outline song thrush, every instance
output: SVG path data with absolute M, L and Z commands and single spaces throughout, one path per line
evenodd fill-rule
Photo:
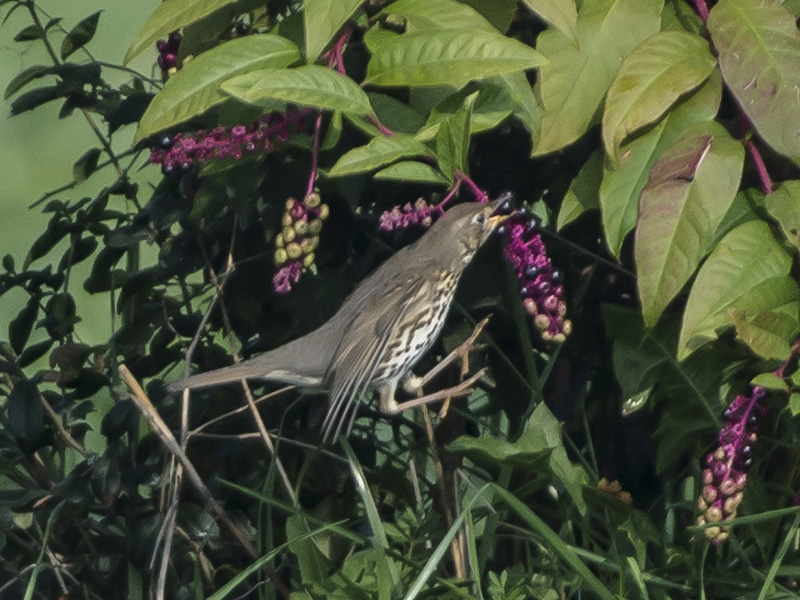
M 354 420 L 357 403 L 368 390 L 378 391 L 381 412 L 392 414 L 433 400 L 446 398 L 448 393 L 442 392 L 399 404 L 394 399 L 399 384 L 408 392 L 418 391 L 423 382 L 411 373 L 412 368 L 438 337 L 452 301 L 457 284 L 465 268 L 480 247 L 507 216 L 509 202 L 506 197 L 488 204 L 468 203 L 454 206 L 416 242 L 398 251 L 358 285 L 331 319 L 314 331 L 280 347 L 238 364 L 193 376 L 171 385 L 170 391 L 211 386 L 247 379 L 254 379 L 323 388 L 330 392 L 330 406 L 323 425 L 324 439 L 338 436 L 345 424 L 348 433 Z M 454 395 L 463 395 L 466 388 L 462 383 Z M 466 384 L 472 384 L 477 377 L 472 377 Z

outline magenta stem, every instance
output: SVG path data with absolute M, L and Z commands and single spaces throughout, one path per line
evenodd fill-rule
M 456 181 L 465 183 L 477 201 L 484 203 L 489 201 L 488 195 L 476 185 L 470 177 L 462 172 L 457 170 L 455 173 L 455 177 Z
M 786 360 L 782 363 L 780 367 L 773 372 L 777 377 L 783 378 L 786 370 L 788 366 L 792 359 L 795 355 L 800 349 L 800 338 L 795 340 L 795 341 Z
M 698 14 L 703 22 L 704 23 L 707 21 L 709 13 L 707 5 L 705 0 L 694 0 L 695 7 Z
M 755 165 L 759 178 L 762 190 L 767 196 L 772 192 L 773 184 L 762 156 L 751 137 L 745 141 L 745 146 Z

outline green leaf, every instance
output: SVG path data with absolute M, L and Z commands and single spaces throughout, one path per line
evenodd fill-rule
M 502 33 L 507 32 L 514 18 L 517 8 L 517 0 L 463 0 L 464 3 L 472 7 L 491 23 L 493 27 Z
M 392 137 L 378 136 L 372 139 L 367 145 L 350 150 L 341 157 L 328 173 L 328 177 L 338 177 L 371 171 L 405 157 L 424 156 L 433 157 L 432 151 L 424 144 L 407 135 L 398 134 Z
M 789 355 L 792 342 L 800 331 L 800 304 L 796 304 L 793 308 L 787 307 L 788 312 L 774 311 L 764 311 L 754 315 L 748 315 L 744 309 L 732 309 L 729 313 L 736 330 L 737 338 L 746 344 L 754 353 L 763 358 L 768 359 L 785 360 Z
M 235 77 L 223 83 L 222 90 L 226 93 L 245 102 L 260 105 L 269 105 L 274 101 L 288 102 L 327 110 L 364 115 L 373 113 L 368 96 L 352 79 L 331 69 L 316 65 L 308 65 L 290 69 L 256 71 Z
M 494 33 L 498 33 L 495 27 L 473 8 L 455 0 L 437 0 L 433 3 L 429 0 L 399 0 L 390 4 L 381 11 L 378 16 L 394 15 L 405 19 L 406 33 L 416 33 L 422 31 L 447 29 L 478 30 Z
M 32 452 L 35 448 L 43 429 L 43 409 L 38 388 L 34 383 L 28 380 L 19 380 L 8 395 L 8 429 L 23 452 Z
M 89 177 L 96 170 L 99 159 L 102 153 L 101 149 L 97 148 L 91 148 L 82 155 L 73 165 L 73 176 L 75 181 L 83 181 Z
M 705 30 L 704 25 L 694 8 L 694 6 L 682 0 L 666 0 L 664 8 L 662 12 L 662 31 L 681 31 L 699 35 L 703 35 Z
M 797 416 L 800 412 L 800 393 L 791 393 L 788 403 L 789 408 L 791 412 L 792 416 Z
M 542 128 L 540 137 L 533 150 L 533 156 L 544 155 L 567 146 L 582 136 L 595 121 L 598 110 L 621 61 L 640 43 L 659 30 L 662 0 L 597 0 L 593 2 L 584 2 L 578 15 L 578 45 L 558 30 L 548 30 L 539 35 L 536 48 L 551 61 L 540 70 L 535 89 L 542 109 Z
M 751 386 L 760 386 L 770 390 L 779 391 L 788 391 L 788 385 L 785 380 L 770 372 L 759 374 L 750 381 Z
M 416 132 L 425 125 L 425 117 L 416 110 L 407 104 L 387 95 L 375 92 L 369 92 L 368 96 L 379 122 L 394 132 L 407 133 L 411 134 Z
M 573 181 L 563 199 L 558 215 L 556 227 L 558 231 L 576 219 L 586 211 L 599 208 L 599 191 L 602 178 L 604 157 L 600 150 L 596 150 L 583 166 Z
M 719 332 L 734 324 L 732 311 L 743 311 L 748 319 L 763 313 L 775 312 L 787 315 L 796 320 L 800 306 L 798 302 L 798 286 L 789 276 L 792 260 L 773 236 L 768 225 L 760 221 L 750 221 L 734 229 L 723 238 L 700 269 L 690 292 L 683 318 L 678 349 L 678 358 L 682 360 L 702 345 L 716 338 Z
M 470 124 L 471 132 L 476 133 L 494 128 L 514 111 L 514 104 L 509 91 L 504 85 L 499 85 L 491 80 L 486 80 L 468 85 L 437 104 L 432 111 L 427 124 L 431 125 L 442 122 L 457 112 L 462 106 L 466 98 L 477 91 L 478 95 L 473 107 Z
M 545 21 L 550 24 L 574 42 L 578 40 L 577 23 L 577 10 L 575 4 L 575 0 L 522 0 L 522 3 Z
M 14 37 L 14 41 L 19 42 L 32 41 L 44 38 L 44 35 L 42 29 L 39 25 L 33 24 L 27 26 L 18 32 Z
M 710 76 L 716 64 L 716 59 L 710 54 L 707 41 L 699 36 L 678 32 L 661 32 L 649 38 L 635 49 L 623 62 L 609 87 L 602 122 L 603 139 L 606 150 L 615 165 L 619 163 L 619 146 L 627 137 L 641 128 L 659 119 L 679 97 L 698 87 Z
M 221 8 L 237 2 L 237 0 L 165 0 L 153 11 L 139 30 L 125 55 L 123 63 L 127 64 L 144 49 L 153 45 L 157 40 L 165 37 L 170 33 L 205 18 Z
M 227 99 L 221 88 L 222 83 L 231 78 L 254 71 L 287 67 L 300 59 L 300 52 L 293 43 L 282 37 L 270 34 L 256 34 L 228 41 L 201 54 L 172 76 L 152 101 L 142 118 L 135 138 L 137 142 L 159 131 L 172 127 L 204 112 Z
M 307 62 L 311 63 L 315 62 L 320 53 L 327 47 L 337 33 L 358 8 L 361 3 L 361 0 L 305 0 L 303 4 L 304 15 L 305 52 Z
M 374 179 L 393 180 L 409 182 L 442 185 L 448 185 L 449 181 L 437 170 L 428 164 L 412 161 L 401 161 L 378 172 L 373 177 Z
M 604 165 L 603 180 L 599 195 L 604 231 L 609 249 L 613 255 L 619 257 L 625 237 L 636 225 L 639 197 L 646 184 L 653 165 L 662 153 L 686 127 L 692 124 L 712 120 L 717 114 L 721 99 L 722 91 L 721 78 L 715 72 L 710 79 L 697 91 L 681 101 L 670 110 L 661 122 L 651 130 L 623 146 L 620 156 L 620 164 L 615 168 L 609 164 Z
M 800 164 L 800 101 L 797 91 L 800 86 L 800 36 L 793 15 L 776 0 L 766 0 L 756 3 L 749 0 L 720 0 L 710 12 L 707 26 L 718 53 L 718 59 L 723 78 L 740 106 L 765 142 L 778 152 Z
M 9 342 L 15 354 L 19 355 L 24 349 L 28 341 L 30 336 L 39 311 L 39 298 L 36 296 L 31 296 L 24 307 L 20 311 L 15 318 L 10 321 L 8 329 Z
M 716 230 L 733 202 L 740 182 L 744 157 L 743 146 L 733 139 L 720 124 L 712 122 L 698 124 L 689 128 L 661 155 L 652 168 L 648 182 L 640 196 L 638 225 L 635 236 L 635 256 L 638 278 L 638 290 L 646 325 L 652 327 L 668 304 L 680 291 L 708 252 Z
M 99 19 L 102 10 L 94 13 L 86 17 L 82 20 L 71 30 L 67 34 L 62 41 L 61 50 L 61 59 L 64 60 L 77 50 L 83 47 L 94 37 Z
M 800 249 L 800 180 L 791 180 L 784 182 L 770 194 L 764 198 L 764 206 L 772 217 L 777 220 L 785 237 L 795 248 Z
M 478 94 L 474 93 L 465 99 L 462 108 L 453 115 L 440 123 L 436 139 L 436 152 L 439 168 L 449 180 L 453 181 L 456 170 L 466 172 L 470 137 L 470 131 L 471 113 Z
M 500 76 L 488 81 L 496 81 L 501 84 L 509 91 L 514 106 L 513 113 L 515 117 L 519 119 L 531 135 L 531 143 L 534 145 L 540 134 L 541 128 L 539 109 L 533 90 L 524 72 L 518 72 Z
M 401 35 L 378 46 L 368 64 L 366 83 L 387 86 L 433 86 L 450 84 L 457 85 L 473 80 L 535 68 L 547 63 L 547 59 L 535 50 L 518 41 L 499 34 L 481 30 L 463 30 L 441 29 Z
M 322 584 L 325 580 L 330 566 L 329 562 L 319 548 L 313 538 L 304 535 L 308 530 L 308 524 L 302 516 L 296 514 L 288 517 L 286 521 L 286 536 L 289 549 L 297 559 L 298 565 L 303 581 L 312 584 Z
M 28 83 L 38 78 L 45 76 L 51 72 L 51 67 L 41 65 L 37 65 L 25 69 L 12 79 L 7 86 L 4 93 L 4 99 L 7 99 L 17 92 Z

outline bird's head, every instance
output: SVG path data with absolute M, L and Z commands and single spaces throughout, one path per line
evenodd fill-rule
M 439 249 L 439 255 L 444 262 L 450 259 L 464 266 L 469 263 L 477 251 L 498 227 L 508 218 L 513 208 L 510 194 L 503 194 L 496 200 L 485 204 L 470 202 L 458 205 L 448 210 L 443 217 L 436 222 L 425 237 Z

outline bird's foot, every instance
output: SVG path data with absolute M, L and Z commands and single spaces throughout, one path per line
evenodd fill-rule
M 411 392 L 419 390 L 451 363 L 457 360 L 461 360 L 461 377 L 465 378 L 469 371 L 469 356 L 472 351 L 482 349 L 486 345 L 474 343 L 488 322 L 491 317 L 486 317 L 477 324 L 468 338 L 463 342 L 427 373 L 421 378 L 413 376 L 413 380 L 408 383 L 404 383 L 404 389 Z M 417 388 L 410 390 L 406 387 L 410 384 Z
M 453 387 L 401 403 L 395 403 L 384 405 L 384 411 L 390 414 L 397 414 L 409 409 L 414 408 L 438 401 L 448 401 L 453 398 L 461 397 L 469 395 L 473 390 L 474 384 L 485 377 L 487 373 L 487 369 L 482 369 L 472 376 Z

